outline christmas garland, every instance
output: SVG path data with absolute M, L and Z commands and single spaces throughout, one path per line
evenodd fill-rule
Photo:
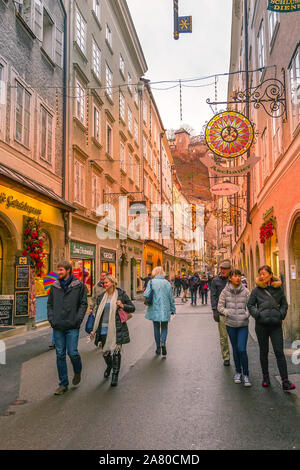
M 275 222 L 274 218 L 272 218 L 268 220 L 260 227 L 260 241 L 263 245 L 265 242 L 265 241 L 269 239 L 273 236 L 275 228 Z
M 45 238 L 41 231 L 41 221 L 36 218 L 27 217 L 26 220 L 24 230 L 24 247 L 23 256 L 29 256 L 31 259 L 35 268 L 36 273 L 38 276 L 42 276 L 42 269 L 44 265 L 43 260 L 45 256 L 43 249 Z

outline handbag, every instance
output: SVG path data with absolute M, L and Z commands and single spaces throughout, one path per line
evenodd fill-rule
M 150 280 L 150 292 L 148 296 L 146 297 L 145 298 L 144 304 L 147 306 L 151 306 L 153 303 L 153 298 L 154 292 L 152 286 L 152 280 Z
M 95 318 L 95 317 L 93 313 L 90 313 L 86 322 L 85 329 L 86 333 L 89 334 L 92 332 L 94 326 Z
M 131 317 L 132 319 L 132 314 L 130 313 L 125 312 L 122 308 L 119 308 L 118 311 L 119 316 L 122 323 L 123 323 L 127 322 Z

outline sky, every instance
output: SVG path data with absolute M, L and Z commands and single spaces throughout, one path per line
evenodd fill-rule
M 144 76 L 154 82 L 166 80 L 192 79 L 220 73 L 228 72 L 230 56 L 231 20 L 232 0 L 179 0 L 179 16 L 192 16 L 193 22 L 193 34 L 180 34 L 180 40 L 173 40 L 173 0 L 127 0 L 128 5 L 135 25 L 148 66 L 148 73 Z M 171 128 L 178 129 L 183 122 L 195 129 L 195 134 L 199 134 L 206 122 L 210 120 L 215 113 L 206 102 L 207 97 L 214 101 L 215 95 L 215 79 L 211 78 L 201 81 L 186 83 L 182 90 L 182 123 L 180 118 L 180 94 L 179 87 L 168 90 L 164 89 L 177 84 L 153 84 L 152 89 L 166 130 Z M 227 77 L 218 79 L 217 90 L 218 101 L 226 101 L 227 83 Z M 225 108 L 220 106 L 217 111 Z M 164 88 L 156 91 L 155 88 Z

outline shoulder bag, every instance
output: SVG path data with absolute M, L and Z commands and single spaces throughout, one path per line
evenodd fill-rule
M 147 306 L 151 306 L 153 303 L 153 296 L 154 294 L 152 286 L 152 280 L 148 281 L 150 282 L 150 292 L 148 296 L 146 297 L 145 298 L 144 304 Z

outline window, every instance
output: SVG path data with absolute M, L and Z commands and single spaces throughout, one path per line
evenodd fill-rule
M 120 69 L 123 75 L 125 75 L 125 64 L 122 54 L 120 54 Z
M 107 154 L 112 156 L 112 129 L 109 124 L 107 124 L 106 135 L 106 150 Z
M 15 119 L 15 139 L 20 143 L 29 148 L 30 127 L 31 111 L 30 113 L 31 101 L 31 95 L 20 83 L 16 81 L 16 96 Z
M 106 40 L 110 47 L 112 47 L 112 35 L 111 30 L 108 24 L 106 24 Z
M 74 201 L 80 204 L 84 204 L 84 168 L 82 164 L 78 161 L 76 159 L 74 167 L 75 174 L 74 183 Z
M 134 130 L 135 140 L 137 144 L 139 140 L 139 130 L 138 123 L 135 119 L 134 124 Z
M 120 146 L 120 164 L 121 170 L 126 171 L 125 152 L 125 148 L 123 143 L 121 141 Z
M 113 75 L 110 69 L 106 63 L 106 92 L 110 99 L 112 100 L 112 83 Z
M 80 83 L 78 80 L 76 83 L 76 116 L 84 125 L 85 119 L 85 115 L 84 117 L 85 109 L 85 93 L 84 88 Z
M 134 90 L 134 101 L 137 107 L 138 105 L 139 100 L 138 98 L 139 94 L 138 96 L 138 91 L 136 87 Z
M 96 211 L 100 204 L 100 177 L 95 174 L 93 174 L 92 179 L 92 210 L 96 212 Z
M 43 9 L 43 43 L 42 45 L 44 50 L 51 59 L 53 59 L 54 53 L 53 47 L 54 41 L 55 28 L 54 24 L 52 20 L 45 9 Z
M 270 11 L 268 11 L 269 30 L 269 36 L 270 46 L 272 43 L 273 37 L 276 30 L 276 28 L 279 23 L 279 16 L 278 12 Z
M 53 143 L 53 116 L 41 105 L 41 133 L 40 150 L 40 154 L 41 158 L 51 164 L 52 163 Z
M 100 112 L 98 108 L 94 105 L 93 114 L 93 136 L 99 143 L 100 141 Z
M 152 166 L 152 150 L 149 144 L 148 151 L 148 161 L 151 168 Z
M 273 163 L 275 163 L 282 151 L 282 143 L 281 124 L 281 120 L 282 119 L 278 118 L 279 113 L 279 109 L 276 113 L 276 118 L 273 118 L 272 121 L 273 141 Z
M 100 0 L 93 0 L 93 10 L 98 20 L 100 20 Z
M 148 180 L 146 176 L 144 176 L 144 192 L 145 196 L 149 197 L 148 196 Z
M 131 134 L 132 134 L 132 113 L 129 107 L 128 108 L 128 129 Z
M 267 128 L 265 128 L 263 132 L 261 137 L 262 155 L 262 183 L 264 183 L 264 181 L 267 176 Z
M 76 41 L 79 47 L 83 53 L 85 53 L 86 37 L 86 22 L 77 7 L 76 12 Z
M 136 160 L 135 163 L 135 169 L 136 179 L 135 183 L 138 188 L 140 187 L 140 164 L 138 160 Z
M 125 120 L 125 100 L 124 96 L 122 92 L 120 92 L 120 117 L 124 122 Z
M 295 130 L 300 121 L 300 47 L 299 45 L 292 59 L 291 63 L 289 67 L 290 88 L 291 96 L 291 106 L 293 130 Z
M 63 67 L 63 32 L 61 31 L 56 27 L 55 32 L 56 30 L 55 45 L 55 60 L 56 64 L 60 67 Z
M 149 197 L 151 201 L 153 201 L 152 190 L 152 183 L 150 180 L 149 185 Z
M 0 62 L 0 135 L 4 132 L 5 126 L 5 115 L 6 109 L 5 111 L 6 103 L 6 88 L 4 78 L 4 67 Z
M 134 171 L 133 167 L 134 163 L 133 162 L 133 158 L 132 154 L 129 153 L 128 158 L 129 174 L 130 179 L 133 180 L 134 176 Z
M 43 276 L 47 276 L 47 275 L 51 270 L 50 262 L 51 256 L 51 244 L 50 239 L 47 233 L 42 231 L 41 235 L 43 238 L 43 265 L 41 269 L 40 275 L 36 275 L 35 278 L 35 292 L 36 296 L 45 296 L 45 292 L 43 280 Z
M 147 160 L 147 142 L 145 137 L 143 135 L 143 155 Z
M 132 78 L 130 73 L 128 71 L 128 89 L 130 92 L 131 94 L 132 92 Z
M 101 76 L 101 52 L 97 44 L 96 43 L 94 39 L 93 42 L 93 70 L 97 78 L 100 80 Z
M 264 32 L 264 24 L 262 20 L 259 30 L 258 35 L 258 68 L 263 68 L 265 65 L 265 51 Z
M 144 100 L 143 105 L 143 119 L 146 124 L 147 121 L 147 104 Z

